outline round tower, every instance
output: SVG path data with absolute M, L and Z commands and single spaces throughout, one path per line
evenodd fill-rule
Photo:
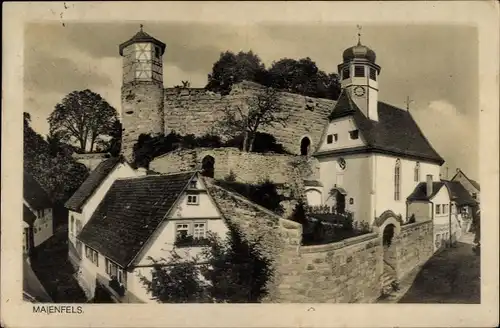
M 148 134 L 152 136 L 164 134 L 164 121 L 163 76 L 162 57 L 166 49 L 166 45 L 143 31 L 143 26 L 141 25 L 140 31 L 127 41 L 119 45 L 119 52 L 123 59 L 123 76 L 121 93 L 122 103 L 121 113 L 122 123 L 122 153 L 129 162 L 134 161 L 133 148 L 141 134 Z

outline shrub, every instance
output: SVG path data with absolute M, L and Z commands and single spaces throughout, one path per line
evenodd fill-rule
M 229 174 L 224 178 L 224 181 L 229 182 L 235 182 L 237 177 L 236 176 L 236 175 L 233 170 L 230 170 Z
M 266 133 L 256 132 L 255 138 L 253 146 L 252 152 L 263 153 L 271 152 L 281 154 L 292 154 L 286 150 L 282 145 L 278 143 L 273 135 Z M 243 150 L 243 142 L 244 138 L 242 133 L 224 143 L 224 147 L 234 147 Z
M 409 219 L 408 222 L 408 224 L 415 223 L 416 221 L 415 215 L 413 214 L 412 214 Z

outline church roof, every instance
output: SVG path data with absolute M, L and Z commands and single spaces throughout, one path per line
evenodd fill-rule
M 346 49 L 343 53 L 343 59 L 345 63 L 354 59 L 365 59 L 373 63 L 375 63 L 376 57 L 376 55 L 374 51 L 368 47 L 358 42 L 358 44 L 356 45 Z
M 162 222 L 196 172 L 185 172 L 168 175 L 150 175 L 116 180 L 111 187 L 88 222 L 78 236 L 79 240 L 125 268 L 129 265 Z
M 166 47 L 166 44 L 162 42 L 151 36 L 142 30 L 141 26 L 141 30 L 135 34 L 132 38 L 125 42 L 119 45 L 119 52 L 123 57 L 123 49 L 130 45 L 134 43 L 146 42 L 150 42 L 155 44 L 161 48 L 161 55 L 163 55 Z
M 383 102 L 378 102 L 378 121 L 371 120 L 364 115 L 351 98 L 347 92 L 343 89 L 337 103 L 331 113 L 328 119 L 332 120 L 347 116 L 352 116 L 354 121 L 366 143 L 365 147 L 359 149 L 360 152 L 365 151 L 371 151 L 389 153 L 396 156 L 404 156 L 412 158 L 426 160 L 441 164 L 445 161 L 435 150 L 426 138 L 409 112 Z M 334 151 L 327 151 L 326 153 L 336 152 Z M 322 153 L 317 152 L 316 155 L 321 155 Z

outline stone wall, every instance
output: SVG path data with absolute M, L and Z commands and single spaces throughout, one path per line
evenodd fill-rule
M 375 232 L 361 236 L 348 239 L 341 242 L 317 246 L 292 246 L 285 248 L 280 260 L 280 283 L 273 302 L 320 303 L 369 303 L 380 297 L 381 285 L 381 276 L 383 268 L 381 240 Z
M 397 258 L 397 277 L 400 279 L 405 276 L 416 267 L 424 263 L 432 256 L 434 251 L 433 240 L 433 224 L 432 220 L 424 222 L 420 222 L 401 226 L 400 234 L 395 239 Z
M 164 131 L 163 98 L 163 88 L 161 84 L 144 82 L 136 83 L 128 83 L 122 87 L 122 153 L 129 162 L 133 162 L 133 147 L 137 142 L 140 135 L 142 134 L 161 135 Z
M 303 156 L 296 156 L 268 153 L 253 153 L 243 152 L 236 148 L 198 148 L 194 149 L 178 150 L 165 154 L 154 159 L 150 164 L 150 169 L 160 173 L 172 173 L 181 171 L 196 170 L 201 169 L 203 159 L 206 156 L 211 156 L 215 159 L 214 170 L 214 179 L 223 179 L 232 172 L 236 175 L 236 180 L 245 183 L 257 183 L 267 179 L 279 184 L 285 184 L 302 183 L 303 179 L 319 179 L 319 164 L 315 158 Z
M 232 87 L 231 94 L 223 96 L 203 89 L 169 88 L 164 90 L 164 114 L 166 133 L 173 131 L 183 135 L 188 134 L 202 135 L 206 133 L 216 133 L 214 129 L 217 121 L 223 116 L 222 109 L 239 107 L 244 108 L 250 104 L 262 87 L 252 82 L 243 82 Z M 331 112 L 336 102 L 332 100 L 308 97 L 296 94 L 281 92 L 280 97 L 280 102 L 290 116 L 285 127 L 279 126 L 272 128 L 263 128 L 261 132 L 271 133 L 290 153 L 300 154 L 301 139 L 307 136 L 311 142 L 311 149 L 317 145 L 323 132 L 328 116 Z

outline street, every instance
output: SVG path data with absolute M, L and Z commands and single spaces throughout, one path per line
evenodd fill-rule
M 472 249 L 472 242 L 473 238 L 472 234 L 466 234 L 454 247 L 445 249 L 437 253 L 432 257 L 421 267 L 416 269 L 400 282 L 400 290 L 386 299 L 380 301 L 380 303 L 445 303 L 480 304 L 480 256 L 475 255 Z

